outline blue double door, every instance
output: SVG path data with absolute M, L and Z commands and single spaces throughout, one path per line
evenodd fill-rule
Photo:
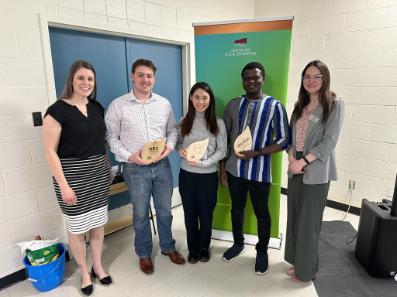
M 52 58 L 57 97 L 62 92 L 70 66 L 78 59 L 86 60 L 92 64 L 96 70 L 97 90 L 97 100 L 107 109 L 112 100 L 132 90 L 132 83 L 130 77 L 132 63 L 137 59 L 143 58 L 152 60 L 157 68 L 154 92 L 166 97 L 172 105 L 177 122 L 183 115 L 183 89 L 182 66 L 182 50 L 181 46 L 149 41 L 119 37 L 49 27 Z M 177 185 L 179 166 L 179 157 L 175 152 L 170 156 L 175 186 Z M 119 199 L 114 199 L 111 208 L 115 208 L 128 202 L 129 200 L 126 194 L 122 194 Z M 116 164 L 115 158 L 111 154 L 111 163 Z

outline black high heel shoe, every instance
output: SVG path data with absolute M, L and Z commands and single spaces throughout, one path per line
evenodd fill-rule
M 91 282 L 91 284 L 83 288 L 82 287 L 80 288 L 82 293 L 87 296 L 90 296 L 93 292 L 93 285 Z
M 99 277 L 95 272 L 92 266 L 91 272 L 91 276 L 94 278 L 98 278 L 101 284 L 106 285 L 110 285 L 112 283 L 112 279 L 110 275 L 106 276 L 107 277 L 99 278 Z

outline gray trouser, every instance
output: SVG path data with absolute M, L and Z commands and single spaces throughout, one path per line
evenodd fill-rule
M 309 281 L 313 279 L 319 268 L 319 258 L 318 245 L 322 220 L 324 210 L 327 198 L 330 183 L 313 185 L 308 185 L 303 183 L 303 174 L 293 176 L 288 182 L 288 212 L 285 251 L 285 260 L 295 267 L 295 276 L 302 281 Z

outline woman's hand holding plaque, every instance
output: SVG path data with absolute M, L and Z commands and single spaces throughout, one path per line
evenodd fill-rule
M 206 138 L 206 139 L 192 143 L 187 147 L 186 152 L 186 160 L 188 160 L 190 162 L 198 162 L 204 155 L 207 150 L 209 142 L 209 138 Z

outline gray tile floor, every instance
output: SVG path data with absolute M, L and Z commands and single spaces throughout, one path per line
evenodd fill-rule
M 230 297 L 267 296 L 276 297 L 280 296 L 299 297 L 306 297 L 317 296 L 313 283 L 301 284 L 294 284 L 285 274 L 288 265 L 283 260 L 283 250 L 269 249 L 270 270 L 267 274 L 259 276 L 254 273 L 255 250 L 253 246 L 248 246 L 245 253 L 233 261 L 228 263 L 221 260 L 221 256 L 224 251 L 232 243 L 213 240 L 211 247 L 212 259 L 207 263 L 187 264 L 182 266 L 178 266 L 170 262 L 167 257 L 162 256 L 158 248 L 158 238 L 154 237 L 154 257 L 155 273 L 150 276 L 145 275 L 138 269 L 138 259 L 134 253 L 132 242 L 132 228 L 128 228 L 106 237 L 103 255 L 105 267 L 109 270 L 115 283 L 108 287 L 102 286 L 99 282 L 95 283 L 93 296 L 111 297 L 116 296 L 124 297 L 143 296 L 196 297 L 203 296 L 207 297 L 224 296 Z M 59 287 L 49 292 L 39 293 L 33 288 L 29 281 L 24 281 L 4 290 L 0 291 L 0 297 L 45 296 L 82 296 L 79 289 L 80 279 L 75 262 L 71 261 L 67 263 L 65 282 Z M 185 256 L 187 253 L 186 238 L 183 220 L 183 207 L 176 207 L 173 211 L 174 218 L 173 227 L 173 233 L 177 243 L 177 247 Z M 286 223 L 286 197 L 281 196 L 280 230 L 284 235 Z M 343 218 L 344 213 L 327 207 L 324 214 L 324 220 L 339 220 Z M 346 218 L 357 229 L 359 218 L 358 216 L 348 214 Z M 91 253 L 88 249 L 88 260 Z

